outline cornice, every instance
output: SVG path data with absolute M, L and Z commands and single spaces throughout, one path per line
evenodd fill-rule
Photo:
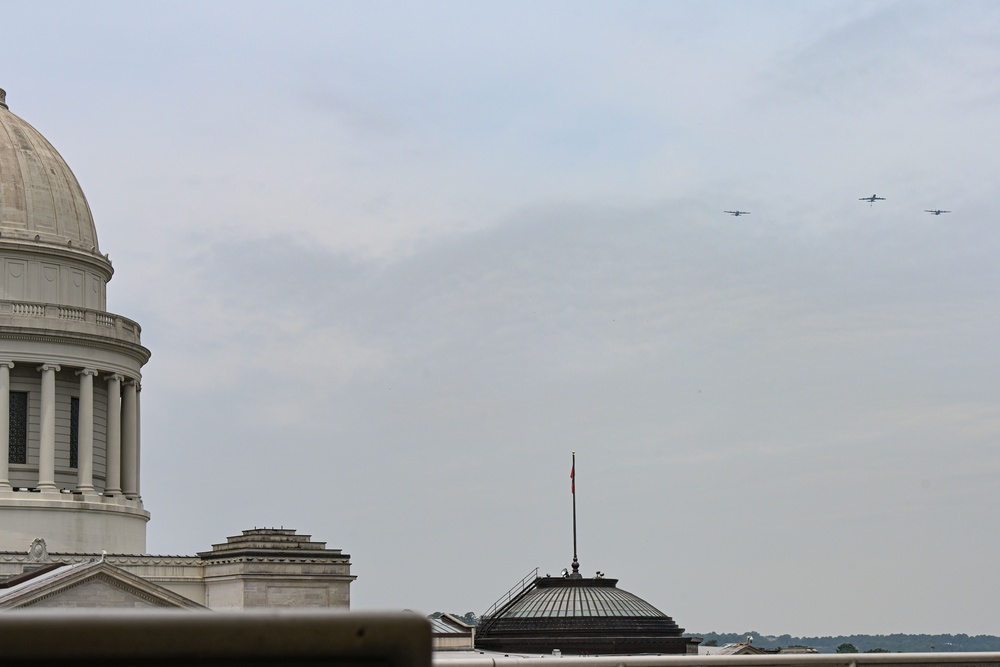
M 123 555 L 106 555 L 105 561 L 115 566 L 128 565 L 143 565 L 202 566 L 201 558 L 194 556 Z M 46 562 L 77 563 L 93 561 L 101 554 L 74 554 L 50 553 Z M 28 557 L 28 553 L 16 552 L 0 552 L 0 562 L 15 563 L 37 563 Z
M 0 340 L 19 340 L 35 342 L 41 341 L 56 344 L 64 344 L 68 342 L 84 347 L 106 350 L 125 354 L 142 365 L 146 364 L 151 356 L 151 351 L 140 344 L 95 334 L 86 334 L 74 332 L 67 332 L 44 328 L 6 326 L 0 325 Z
M 200 558 L 205 565 L 245 563 L 282 563 L 305 564 L 327 564 L 334 563 L 340 565 L 351 565 L 349 558 L 345 556 L 325 557 L 291 557 L 234 555 L 234 556 L 219 558 Z
M 143 555 L 109 555 L 104 556 L 106 562 L 118 566 L 156 566 L 160 565 L 183 566 L 206 566 L 248 563 L 327 564 L 350 566 L 351 562 L 346 557 L 328 558 L 304 557 L 299 558 L 279 557 L 236 557 L 208 560 L 195 556 Z M 95 560 L 100 554 L 74 554 L 50 553 L 46 562 L 79 563 Z M 17 552 L 0 552 L 0 563 L 37 563 L 28 557 L 27 553 Z
M 20 255 L 34 255 L 57 260 L 71 260 L 88 265 L 96 271 L 104 275 L 106 282 L 110 280 L 115 272 L 108 256 L 79 246 L 69 245 L 47 241 L 41 238 L 34 240 L 11 237 L 11 230 L 3 230 L 0 236 L 0 253 L 11 252 Z

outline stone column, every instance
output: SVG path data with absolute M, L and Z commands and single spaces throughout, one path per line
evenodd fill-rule
M 95 490 L 93 483 L 93 437 L 94 413 L 93 380 L 97 373 L 95 369 L 85 368 L 76 373 L 79 377 L 79 412 L 77 441 L 78 445 L 78 489 L 85 494 L 93 494 Z
M 42 373 L 41 382 L 40 441 L 38 481 L 37 486 L 42 493 L 57 493 L 58 489 L 55 483 L 54 475 L 55 471 L 55 373 L 61 369 L 58 365 L 50 364 L 45 364 L 36 369 Z
M 5 361 L 0 361 L 0 491 L 8 491 L 12 490 L 9 480 L 9 436 L 10 418 L 9 407 L 10 401 L 9 397 L 10 387 L 10 370 L 13 366 L 13 362 Z
M 135 491 L 137 499 L 141 499 L 141 400 L 141 384 L 136 381 L 136 447 L 135 470 Z
M 121 472 L 122 492 L 128 499 L 135 499 L 137 495 L 136 486 L 137 438 L 137 381 L 128 378 L 124 383 L 122 401 L 121 446 Z
M 108 394 L 107 417 L 106 475 L 105 496 L 119 495 L 121 491 L 121 383 L 124 378 L 119 374 L 107 375 L 107 390 Z

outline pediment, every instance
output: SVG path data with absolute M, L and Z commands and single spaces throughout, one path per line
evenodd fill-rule
M 88 562 L 56 568 L 33 576 L 29 574 L 9 582 L 7 589 L 0 589 L 0 609 L 40 608 L 203 608 L 202 606 L 167 589 L 105 562 Z

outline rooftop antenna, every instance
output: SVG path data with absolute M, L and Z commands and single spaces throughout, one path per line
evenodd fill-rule
M 573 517 L 573 550 L 572 573 L 569 578 L 582 578 L 579 572 L 579 565 L 577 551 L 577 537 L 576 514 L 575 489 L 575 449 L 572 453 L 572 464 L 570 476 L 571 482 L 572 505 Z

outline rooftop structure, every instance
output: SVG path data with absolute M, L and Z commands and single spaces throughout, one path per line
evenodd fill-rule
M 576 477 L 574 452 L 570 476 L 573 501 L 573 557 L 570 570 L 564 570 L 560 577 L 528 575 L 481 617 L 475 640 L 476 648 L 501 652 L 574 654 L 581 655 L 654 653 L 659 654 L 678 654 L 697 653 L 698 639 L 683 637 L 684 630 L 674 620 L 646 601 L 617 587 L 618 579 L 606 578 L 600 571 L 592 579 L 580 575 L 577 546 L 575 501 Z
M 617 587 L 618 580 L 604 577 L 584 578 L 577 573 L 577 577 L 537 577 L 521 592 L 491 615 L 482 619 L 476 635 L 476 647 L 500 652 L 547 653 L 557 650 L 564 654 L 626 654 L 645 653 L 682 654 L 696 651 L 698 640 L 683 637 L 684 630 L 674 620 L 646 601 L 631 593 Z

